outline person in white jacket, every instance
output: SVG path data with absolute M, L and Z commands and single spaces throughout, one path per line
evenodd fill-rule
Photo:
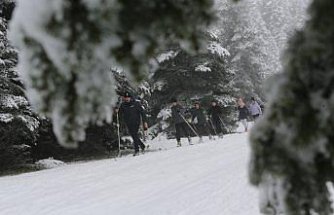
M 261 114 L 262 116 L 262 111 L 260 106 L 257 101 L 256 101 L 254 97 L 253 98 L 252 96 L 251 101 L 249 105 L 249 111 L 253 119 L 254 120 L 256 120 Z

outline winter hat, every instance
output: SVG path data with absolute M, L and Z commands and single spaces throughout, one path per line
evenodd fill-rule
M 123 97 L 131 97 L 131 93 L 129 92 L 125 92 L 123 95 Z
M 217 103 L 217 100 L 216 99 L 212 99 L 211 102 L 212 104 L 213 102 Z

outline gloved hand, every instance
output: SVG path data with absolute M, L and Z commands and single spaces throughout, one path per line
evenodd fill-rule
M 148 125 L 147 122 L 144 122 L 143 125 L 144 130 L 147 130 L 148 129 Z

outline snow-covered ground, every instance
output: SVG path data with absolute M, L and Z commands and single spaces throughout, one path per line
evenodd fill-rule
M 70 164 L 53 169 L 13 176 L 9 176 L 0 178 L 0 214 L 17 215 L 105 215 L 167 215 L 259 215 L 258 206 L 258 191 L 248 183 L 247 171 L 249 156 L 249 147 L 246 133 L 225 136 L 224 139 L 209 141 L 206 137 L 204 143 L 188 146 L 184 140 L 184 147 L 176 148 L 175 140 L 157 140 L 151 144 L 151 152 L 136 157 L 128 156 L 116 159 L 108 159 L 91 162 Z

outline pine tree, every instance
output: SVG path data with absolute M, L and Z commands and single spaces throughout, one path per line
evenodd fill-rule
M 135 1 L 131 0 L 90 1 L 78 0 L 62 0 L 58 1 L 40 0 L 18 0 L 18 6 L 11 26 L 12 38 L 20 50 L 20 57 L 19 68 L 24 71 L 23 75 L 27 88 L 29 98 L 34 106 L 41 112 L 52 118 L 55 134 L 62 145 L 69 147 L 76 147 L 78 142 L 85 138 L 84 130 L 90 122 L 111 121 L 111 107 L 115 101 L 114 82 L 107 68 L 121 65 L 136 80 L 141 79 L 147 70 L 147 61 L 172 40 L 182 43 L 184 47 L 195 50 L 200 48 L 200 37 L 203 27 L 207 26 L 213 18 L 212 0 L 190 0 L 180 1 L 168 0 L 164 1 L 156 0 Z
M 246 0 L 236 4 L 226 1 L 220 7 L 220 11 L 219 16 L 221 21 L 218 26 L 220 30 L 219 34 L 223 42 L 227 47 L 231 54 L 231 59 L 229 63 L 230 67 L 236 74 L 235 81 L 239 92 L 239 96 L 244 97 L 249 97 L 254 96 L 263 98 L 262 81 L 269 75 L 275 73 L 279 70 L 280 65 L 278 60 L 279 52 L 271 32 L 267 28 L 261 14 L 260 1 L 251 1 Z
M 214 98 L 218 100 L 221 105 L 223 105 L 225 111 L 224 118 L 229 126 L 233 126 L 235 121 L 233 113 L 234 111 L 233 107 L 234 101 L 233 99 L 235 86 L 233 80 L 234 74 L 227 69 L 226 62 L 230 52 L 223 48 L 219 39 L 213 32 L 209 32 L 206 37 L 208 41 L 207 49 L 199 54 L 191 55 L 184 51 L 179 46 L 171 46 L 171 49 L 159 55 L 157 59 L 160 65 L 159 69 L 153 74 L 152 79 L 153 90 L 151 100 L 153 108 L 153 116 L 161 115 L 161 119 L 166 115 L 161 112 L 168 112 L 164 106 L 169 103 L 172 98 L 178 98 L 186 103 L 187 106 L 191 106 L 191 100 L 200 100 L 203 102 L 202 106 L 206 107 L 210 105 L 210 101 Z
M 309 10 L 311 17 L 304 29 L 296 33 L 290 41 L 288 50 L 285 55 L 286 63 L 284 69 L 284 73 L 277 76 L 272 83 L 272 89 L 268 108 L 262 120 L 255 126 L 251 135 L 252 151 L 250 178 L 252 183 L 261 187 L 269 205 L 276 210 L 281 210 L 284 214 L 291 215 L 315 214 L 328 215 L 333 213 L 328 186 L 328 182 L 334 182 L 334 156 L 333 137 L 334 123 L 333 103 L 334 93 L 334 48 L 333 44 L 334 32 L 334 2 L 330 0 L 314 0 Z
M 25 97 L 21 82 L 19 81 L 18 74 L 15 68 L 17 61 L 17 52 L 10 44 L 7 37 L 7 33 L 8 21 L 5 15 L 10 13 L 3 13 L 3 8 L 8 6 L 6 2 L 10 5 L 11 1 L 4 1 L 0 6 L 1 15 L 0 18 L 0 169 L 3 170 L 21 164 L 28 162 L 31 158 L 30 152 L 31 146 L 35 145 L 39 123 L 37 116 L 33 113 L 27 100 Z

